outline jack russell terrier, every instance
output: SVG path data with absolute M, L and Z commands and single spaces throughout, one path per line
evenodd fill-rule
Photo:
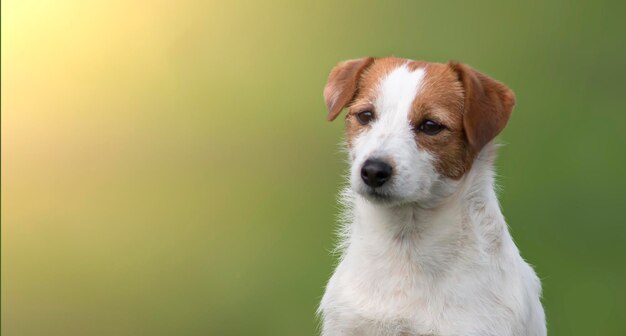
M 319 310 L 322 320 L 322 335 L 519 336 L 546 336 L 545 315 L 540 301 L 541 284 L 533 269 L 523 260 L 508 231 L 494 188 L 493 162 L 495 155 L 493 140 L 505 127 L 513 109 L 516 97 L 505 85 L 461 63 L 440 64 L 391 58 L 362 58 L 341 63 L 332 70 L 324 90 L 329 120 L 334 120 L 347 106 L 346 137 L 350 163 L 349 186 L 340 198 L 346 207 L 340 245 L 341 259 L 327 285 Z

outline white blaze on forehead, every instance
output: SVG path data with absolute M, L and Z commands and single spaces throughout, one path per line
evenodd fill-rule
M 376 94 L 373 102 L 376 114 L 374 121 L 355 138 L 350 149 L 351 155 L 351 165 L 350 182 L 353 190 L 364 195 L 368 195 L 369 189 L 362 180 L 361 175 L 362 164 L 368 159 L 376 158 L 390 162 L 392 166 L 393 176 L 384 186 L 378 188 L 379 194 L 388 195 L 397 200 L 425 202 L 433 192 L 433 186 L 437 179 L 437 174 L 433 166 L 433 156 L 417 146 L 409 117 L 414 100 L 420 93 L 426 69 L 422 68 L 411 70 L 405 63 L 390 72 L 380 80 L 376 88 Z
M 379 115 L 384 116 L 391 113 L 397 116 L 407 116 L 411 108 L 413 102 L 418 93 L 425 74 L 424 68 L 419 68 L 411 71 L 405 63 L 389 73 L 379 84 L 377 97 L 375 103 L 376 110 Z

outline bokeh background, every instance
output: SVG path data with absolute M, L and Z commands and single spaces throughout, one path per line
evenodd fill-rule
M 315 309 L 337 258 L 329 253 L 334 243 L 336 197 L 346 165 L 338 144 L 342 136 L 342 122 L 326 123 L 321 90 L 332 66 L 343 59 L 390 55 L 434 61 L 461 60 L 508 84 L 517 93 L 518 103 L 510 123 L 499 139 L 503 144 L 498 162 L 502 206 L 518 245 L 543 280 L 550 336 L 623 335 L 626 328 L 625 112 L 626 2 L 612 1 L 518 3 L 462 1 L 421 2 L 289 1 L 88 1 L 2 0 L 2 335 L 315 335 Z

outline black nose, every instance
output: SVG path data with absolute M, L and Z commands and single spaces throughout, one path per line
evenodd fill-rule
M 381 160 L 377 159 L 369 159 L 364 162 L 361 171 L 361 176 L 363 181 L 369 186 L 374 188 L 382 186 L 384 183 L 390 179 L 392 172 L 392 167 L 387 163 Z

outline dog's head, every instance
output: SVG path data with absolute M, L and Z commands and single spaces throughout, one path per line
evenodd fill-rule
M 505 126 L 511 114 L 515 101 L 514 95 L 505 85 L 463 64 L 451 62 L 447 64 L 431 63 L 394 58 L 362 58 L 341 63 L 332 70 L 324 91 L 329 120 L 334 120 L 346 106 L 349 110 L 346 120 L 346 135 L 351 164 L 350 177 L 351 188 L 371 201 L 383 204 L 419 203 L 425 206 L 436 204 L 438 200 L 454 191 L 455 187 L 472 166 L 477 155 Z

